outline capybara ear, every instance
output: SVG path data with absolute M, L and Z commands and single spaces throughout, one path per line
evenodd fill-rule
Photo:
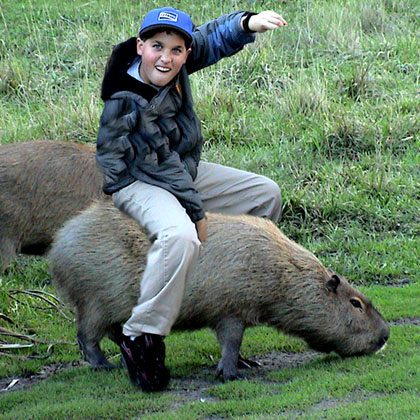
M 336 272 L 330 268 L 328 267 L 326 267 L 327 273 L 331 276 L 335 274 L 336 274 Z
M 340 284 L 340 278 L 335 274 L 333 274 L 326 284 L 328 290 L 332 292 L 336 293 L 338 285 Z

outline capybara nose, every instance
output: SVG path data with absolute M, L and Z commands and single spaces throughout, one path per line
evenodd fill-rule
M 389 335 L 386 335 L 386 336 L 382 338 L 379 342 L 379 346 L 381 347 L 385 345 L 389 337 Z

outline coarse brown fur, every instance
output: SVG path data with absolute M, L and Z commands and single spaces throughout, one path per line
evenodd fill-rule
M 42 254 L 51 243 L 54 233 L 64 222 L 91 203 L 93 199 L 102 197 L 102 176 L 95 163 L 95 148 L 80 144 L 69 142 L 47 141 L 31 141 L 0 145 L 0 274 L 20 252 L 31 254 Z
M 193 329 L 208 327 L 215 329 L 222 349 L 222 358 L 217 369 L 226 380 L 236 378 L 239 353 L 244 327 L 266 323 L 284 332 L 303 338 L 314 349 L 326 352 L 335 351 L 343 356 L 373 353 L 384 345 L 390 332 L 382 318 L 365 296 L 325 268 L 313 254 L 289 239 L 270 221 L 255 217 L 208 214 L 209 239 L 202 247 L 199 259 L 187 283 L 181 310 L 175 325 L 177 329 Z M 119 335 L 122 323 L 127 320 L 138 298 L 140 278 L 145 265 L 149 241 L 137 224 L 108 203 L 96 203 L 68 222 L 58 233 L 49 255 L 51 271 L 55 285 L 76 309 L 79 343 L 86 359 L 96 367 L 108 367 L 109 364 L 100 350 L 99 343 L 105 334 Z

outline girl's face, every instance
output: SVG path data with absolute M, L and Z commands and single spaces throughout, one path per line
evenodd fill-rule
M 176 32 L 170 31 L 170 32 L 165 31 L 157 33 L 150 38 L 144 41 L 137 37 L 137 51 L 138 55 L 142 56 L 142 61 L 140 67 L 140 75 L 145 83 L 162 87 L 168 84 L 179 72 L 182 66 L 186 61 L 191 50 L 186 48 L 184 38 Z

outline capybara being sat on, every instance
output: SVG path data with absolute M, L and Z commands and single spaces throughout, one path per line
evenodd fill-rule
M 215 329 L 222 354 L 217 371 L 226 380 L 237 378 L 239 353 L 245 327 L 263 324 L 273 326 L 284 332 L 304 339 L 313 349 L 323 352 L 336 352 L 342 356 L 364 355 L 375 352 L 383 347 L 389 337 L 389 328 L 371 302 L 344 279 L 326 269 L 314 255 L 285 236 L 270 220 L 250 216 L 232 216 L 208 214 L 208 241 L 202 246 L 199 259 L 187 281 L 181 310 L 174 328 L 190 330 L 206 327 Z M 68 222 L 58 233 L 49 254 L 50 266 L 54 284 L 77 310 L 78 340 L 85 358 L 95 367 L 111 367 L 100 349 L 99 343 L 106 334 L 115 339 L 139 296 L 138 282 L 145 266 L 149 241 L 136 222 L 107 202 L 97 202 Z

